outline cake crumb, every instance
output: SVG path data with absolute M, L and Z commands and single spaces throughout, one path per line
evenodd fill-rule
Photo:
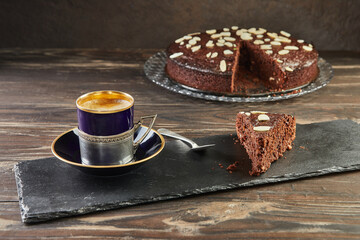
M 296 94 L 302 92 L 302 90 L 300 89 L 296 90 L 292 90 L 294 91 L 287 93 L 287 95 L 288 95 Z
M 240 162 L 238 161 L 234 162 L 234 163 L 229 165 L 226 169 L 228 171 L 230 172 L 228 173 L 232 173 L 232 171 L 236 169 Z
M 303 146 L 300 146 L 301 149 L 307 149 Z

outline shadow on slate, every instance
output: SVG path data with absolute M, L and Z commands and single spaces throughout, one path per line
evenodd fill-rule
M 349 120 L 340 120 L 329 122 L 317 123 L 305 125 L 297 125 L 297 135 L 293 149 L 285 153 L 284 157 L 273 163 L 270 169 L 265 173 L 257 177 L 249 176 L 250 162 L 244 149 L 239 143 L 233 144 L 237 134 L 213 136 L 195 140 L 201 144 L 216 142 L 216 146 L 200 153 L 190 151 L 187 145 L 179 141 L 168 142 L 160 155 L 141 167 L 124 175 L 113 177 L 98 177 L 85 174 L 55 158 L 51 158 L 20 162 L 15 167 L 15 175 L 17 184 L 22 220 L 26 223 L 34 223 L 62 217 L 118 208 L 127 206 L 164 200 L 217 191 L 285 181 L 333 173 L 360 169 L 360 131 L 359 124 Z M 231 174 L 226 171 L 226 167 L 236 161 L 240 161 L 240 165 Z M 224 168 L 220 168 L 218 164 L 222 164 Z

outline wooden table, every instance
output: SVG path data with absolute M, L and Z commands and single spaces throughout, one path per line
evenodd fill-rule
M 202 195 L 68 218 L 32 225 L 23 224 L 20 219 L 18 199 L 13 170 L 13 165 L 20 161 L 29 161 L 40 158 L 51 157 L 50 144 L 56 136 L 76 125 L 75 99 L 83 93 L 95 90 L 110 89 L 125 91 L 135 96 L 136 119 L 142 115 L 158 113 L 156 128 L 165 127 L 192 138 L 212 135 L 234 133 L 235 116 L 238 111 L 261 110 L 273 112 L 284 112 L 296 115 L 297 123 L 309 123 L 340 119 L 350 119 L 360 123 L 360 53 L 348 52 L 321 52 L 320 55 L 333 65 L 335 75 L 330 84 L 324 88 L 311 94 L 285 101 L 262 103 L 229 103 L 205 101 L 169 92 L 151 82 L 144 76 L 143 65 L 146 59 L 158 51 L 157 49 L 145 50 L 116 50 L 106 51 L 94 49 L 49 49 L 45 50 L 1 49 L 0 54 L 0 234 L 0 239 L 82 238 L 116 239 L 121 236 L 127 239 L 157 238 L 166 239 L 186 238 L 195 239 L 259 238 L 274 239 L 292 239 L 296 238 L 317 239 L 331 238 L 348 239 L 360 239 L 360 172 L 351 172 L 301 180 Z

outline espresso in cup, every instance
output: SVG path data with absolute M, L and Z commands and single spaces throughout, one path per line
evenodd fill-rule
M 131 107 L 132 103 L 132 100 L 127 98 L 125 99 L 122 99 L 126 97 L 125 96 L 121 94 L 114 94 L 114 92 L 105 92 L 101 94 L 100 93 L 97 97 L 95 94 L 81 99 L 78 102 L 78 104 L 82 109 L 86 109 L 90 111 L 97 111 L 101 112 L 112 111 L 122 110 Z
M 134 100 L 132 96 L 126 93 L 117 91 L 97 91 L 85 94 L 80 97 L 76 101 L 79 125 L 80 130 L 88 134 L 98 136 L 107 136 L 120 134 L 134 128 L 133 120 L 134 110 Z
M 132 96 L 126 93 L 117 91 L 97 91 L 85 94 L 81 96 L 76 100 L 78 120 L 78 125 L 77 134 L 79 137 L 80 151 L 82 163 L 88 165 L 121 165 L 131 162 L 138 147 L 141 142 L 149 133 L 156 118 L 156 115 L 146 117 L 142 117 L 138 123 L 134 124 L 133 120 L 134 112 L 134 100 Z M 142 120 L 146 118 L 152 118 L 151 124 L 143 136 L 134 144 L 134 133 L 142 124 Z

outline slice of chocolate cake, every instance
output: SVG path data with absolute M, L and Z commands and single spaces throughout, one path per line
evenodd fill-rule
M 266 171 L 270 167 L 271 163 L 281 157 L 286 150 L 292 148 L 292 143 L 295 138 L 296 130 L 296 124 L 295 117 L 290 115 L 273 113 L 269 113 L 256 111 L 250 112 L 241 112 L 237 114 L 236 129 L 239 140 L 246 150 L 252 163 L 252 170 L 250 171 L 250 175 L 258 175 Z

